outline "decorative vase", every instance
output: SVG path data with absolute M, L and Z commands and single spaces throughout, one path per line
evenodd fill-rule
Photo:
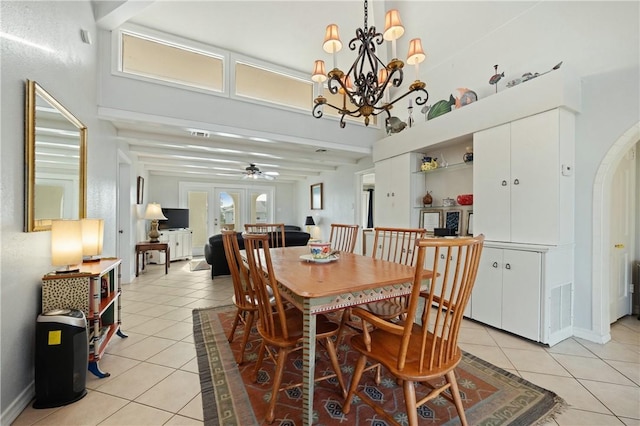
M 473 203 L 473 194 L 461 194 L 457 196 L 457 201 L 459 205 L 472 205 Z
M 466 148 L 466 152 L 463 156 L 463 161 L 466 163 L 473 162 L 473 154 L 472 147 L 468 147 Z
M 431 195 L 430 192 L 426 192 L 428 193 L 424 195 L 422 201 L 424 206 L 429 206 L 431 205 L 433 200 Z

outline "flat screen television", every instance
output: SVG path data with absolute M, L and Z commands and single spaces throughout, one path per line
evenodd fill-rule
M 189 209 L 183 208 L 162 208 L 162 211 L 167 220 L 159 220 L 159 229 L 172 229 L 189 228 Z

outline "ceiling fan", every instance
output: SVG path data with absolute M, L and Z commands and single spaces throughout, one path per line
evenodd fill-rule
M 255 164 L 251 163 L 245 170 L 243 179 L 258 179 L 273 180 L 276 178 L 268 172 L 262 172 Z

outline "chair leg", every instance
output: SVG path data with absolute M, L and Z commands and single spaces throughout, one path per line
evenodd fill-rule
M 278 353 L 277 362 L 275 374 L 273 382 L 272 393 L 267 414 L 265 419 L 267 423 L 271 424 L 274 420 L 275 416 L 275 407 L 282 380 L 285 364 L 289 351 L 289 350 L 283 348 L 279 348 Z
M 238 308 L 236 313 L 232 327 L 232 328 L 228 337 L 228 342 L 231 343 L 233 341 L 236 329 L 240 321 L 241 317 L 241 312 L 242 312 L 240 308 Z
M 447 380 L 451 387 L 450 389 L 453 400 L 459 416 L 460 421 L 462 426 L 466 426 L 468 425 L 458 386 L 454 369 L 444 374 Z
M 403 386 L 405 401 L 405 405 L 408 419 L 409 423 L 409 426 L 417 426 L 418 422 L 415 388 L 414 382 L 406 380 L 403 381 Z
M 254 320 L 254 314 L 252 311 L 248 311 L 244 326 L 244 335 L 242 341 L 242 345 L 241 347 L 239 360 L 237 363 L 240 365 L 244 363 L 244 355 L 246 346 L 250 335 Z
M 266 346 L 264 341 L 262 341 L 259 350 L 258 355 L 254 369 L 254 371 L 251 378 L 253 382 L 257 382 L 257 376 L 263 360 L 265 352 Z
M 344 308 L 341 320 L 336 337 L 336 344 L 340 346 L 344 328 L 345 327 L 348 320 L 350 319 L 351 315 L 351 308 Z
M 360 355 L 355 368 L 352 379 L 344 405 L 342 410 L 344 414 L 348 414 L 350 410 L 353 396 L 355 393 L 359 384 L 367 359 L 365 355 Z
M 341 389 L 342 394 L 343 398 L 346 398 L 347 392 L 341 372 L 336 351 L 335 346 L 330 337 L 325 339 L 326 343 L 326 348 L 328 353 L 334 370 Z

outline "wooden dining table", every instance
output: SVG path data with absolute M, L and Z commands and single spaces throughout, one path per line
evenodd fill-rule
M 316 343 L 316 314 L 329 312 L 379 300 L 410 294 L 414 273 L 414 268 L 404 265 L 357 254 L 341 253 L 335 261 L 321 263 L 306 260 L 301 257 L 310 253 L 308 247 L 287 247 L 270 249 L 273 268 L 281 295 L 303 312 L 303 424 L 311 426 L 313 419 L 313 405 Z M 431 271 L 424 271 L 423 279 L 431 278 Z

